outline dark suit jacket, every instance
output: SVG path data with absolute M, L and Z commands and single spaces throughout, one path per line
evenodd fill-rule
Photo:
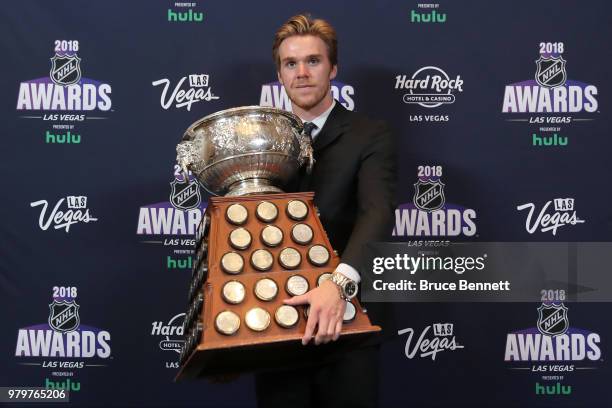
M 338 101 L 330 114 L 323 128 L 316 137 L 313 145 L 315 162 L 312 174 L 308 175 L 303 168 L 290 187 L 300 191 L 315 191 L 314 201 L 320 212 L 320 218 L 333 247 L 340 253 L 341 261 L 353 267 L 359 272 L 371 268 L 365 257 L 364 245 L 369 242 L 390 240 L 396 204 L 396 182 L 397 174 L 396 143 L 391 131 L 383 122 L 370 120 L 365 116 L 346 110 Z M 367 304 L 367 309 L 373 323 L 388 327 L 389 313 L 384 313 L 384 304 Z

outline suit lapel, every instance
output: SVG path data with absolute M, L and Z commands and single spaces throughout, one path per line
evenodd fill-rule
M 338 101 L 331 112 L 321 131 L 317 136 L 313 145 L 315 153 L 325 148 L 346 131 L 349 125 L 349 113 Z
M 332 110 L 321 131 L 317 136 L 313 144 L 314 155 L 316 160 L 319 152 L 329 145 L 340 136 L 345 133 L 349 126 L 349 112 L 336 100 L 336 104 L 333 110 Z M 299 185 L 299 191 L 312 191 L 312 174 L 308 174 L 303 166 L 300 170 L 302 172 Z M 315 163 L 315 170 L 316 168 L 316 161 Z

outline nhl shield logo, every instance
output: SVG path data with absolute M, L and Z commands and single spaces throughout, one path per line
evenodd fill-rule
M 73 56 L 61 56 L 57 54 L 51 58 L 52 65 L 50 72 L 50 77 L 53 82 L 59 85 L 68 85 L 77 83 L 81 78 L 81 72 L 80 65 L 81 59 L 75 55 Z
M 430 180 L 424 181 L 420 180 L 414 184 L 415 188 L 415 193 L 413 199 L 414 204 L 419 210 L 430 212 L 439 209 L 444 206 L 445 202 L 444 189 L 444 184 L 439 180 L 434 181 Z
M 67 332 L 72 331 L 78 328 L 80 323 L 80 320 L 78 311 L 80 306 L 73 300 L 69 302 L 65 301 L 55 301 L 51 304 L 49 304 L 50 312 L 48 322 L 52 329 L 61 332 Z
M 551 88 L 565 84 L 567 78 L 566 71 L 566 61 L 561 57 L 551 57 L 549 58 L 541 57 L 536 61 L 537 69 L 535 79 L 540 86 Z
M 201 195 L 199 186 L 195 180 L 190 182 L 180 182 L 175 180 L 171 182 L 170 203 L 176 208 L 182 210 L 187 210 L 198 207 L 201 201 Z
M 538 309 L 538 318 L 537 325 L 538 329 L 542 334 L 552 336 L 559 335 L 565 333 L 569 327 L 569 322 L 567 316 L 567 310 L 569 309 L 562 304 L 558 305 L 550 304 L 551 305 L 542 304 Z

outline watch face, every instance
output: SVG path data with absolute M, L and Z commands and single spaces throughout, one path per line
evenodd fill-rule
M 353 282 L 347 282 L 345 286 L 344 287 L 345 296 L 348 298 L 350 298 L 354 297 L 357 291 L 357 285 Z

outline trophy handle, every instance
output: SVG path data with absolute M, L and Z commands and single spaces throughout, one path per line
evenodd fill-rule
M 178 164 L 183 172 L 184 180 L 189 180 L 189 167 L 196 162 L 197 152 L 193 142 L 191 141 L 182 141 L 176 146 L 177 155 L 176 159 Z
M 306 162 L 308 174 L 311 174 L 313 166 L 315 162 L 311 141 L 310 137 L 306 135 L 302 132 L 298 132 L 297 129 L 293 128 L 294 135 L 298 139 L 300 146 L 300 152 L 298 158 L 298 162 L 300 167 Z
M 183 174 L 184 180 L 189 180 L 189 172 L 190 168 L 193 164 L 197 163 L 198 157 L 198 147 L 195 141 L 186 140 L 179 143 L 176 148 L 177 154 L 177 163 L 180 167 Z M 218 196 L 218 194 L 208 189 L 207 186 L 198 180 L 198 184 L 207 192 L 212 196 Z

